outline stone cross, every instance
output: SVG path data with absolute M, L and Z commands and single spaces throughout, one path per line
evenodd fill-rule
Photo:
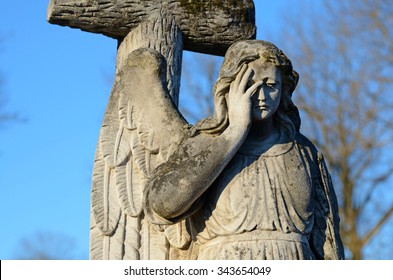
M 162 53 L 168 62 L 168 89 L 173 100 L 177 104 L 180 82 L 182 49 L 203 53 L 223 56 L 228 47 L 234 42 L 243 39 L 254 39 L 256 34 L 254 5 L 252 0 L 208 0 L 204 1 L 196 0 L 152 0 L 148 1 L 132 0 L 50 0 L 47 17 L 50 23 L 77 28 L 90 32 L 103 34 L 119 40 L 119 47 L 117 63 L 117 69 L 126 55 L 136 48 L 145 47 L 153 48 Z M 133 31 L 133 36 L 128 34 Z

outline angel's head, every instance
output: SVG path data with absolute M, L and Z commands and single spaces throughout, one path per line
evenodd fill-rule
M 280 89 L 280 98 L 278 107 L 273 113 L 273 121 L 279 126 L 285 128 L 292 136 L 300 127 L 300 119 L 297 107 L 292 103 L 292 94 L 298 82 L 298 74 L 293 70 L 291 62 L 279 48 L 269 42 L 257 40 L 247 40 L 234 43 L 228 50 L 225 56 L 223 64 L 220 71 L 219 77 L 213 89 L 215 113 L 213 117 L 203 120 L 196 125 L 196 130 L 214 134 L 221 133 L 228 125 L 228 116 L 227 97 L 231 83 L 233 82 L 244 64 L 260 65 L 263 68 L 277 68 L 278 70 L 281 82 Z

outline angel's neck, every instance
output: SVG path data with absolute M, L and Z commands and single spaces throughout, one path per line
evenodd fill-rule
M 269 122 L 263 122 L 253 123 L 251 127 L 248 135 L 243 145 L 243 146 L 248 147 L 252 149 L 256 148 L 262 152 L 265 151 L 275 144 L 279 142 L 280 136 L 280 130 L 274 125 L 273 120 Z
M 263 142 L 267 141 L 277 135 L 279 132 L 278 128 L 275 125 L 272 118 L 269 118 L 268 120 L 253 122 L 251 127 L 247 138 L 251 140 L 260 141 L 258 142 Z

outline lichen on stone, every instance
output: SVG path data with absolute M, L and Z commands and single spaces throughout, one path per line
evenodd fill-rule
M 208 1 L 202 0 L 180 0 L 180 6 L 184 8 L 188 13 L 195 15 L 219 9 L 227 14 L 229 14 L 235 19 L 243 21 L 247 18 L 248 14 L 247 8 L 243 0 L 212 0 Z

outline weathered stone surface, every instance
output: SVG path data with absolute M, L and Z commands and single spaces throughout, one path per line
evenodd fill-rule
M 343 259 L 344 254 L 339 232 L 338 206 L 331 180 L 323 158 L 310 141 L 300 133 L 300 116 L 292 100 L 292 94 L 298 82 L 298 75 L 293 69 L 290 60 L 275 46 L 269 42 L 253 40 L 239 40 L 255 36 L 253 2 L 249 1 L 213 0 L 209 1 L 171 0 L 134 1 L 130 0 L 51 0 L 48 19 L 52 22 L 106 35 L 119 39 L 116 78 L 104 118 L 97 147 L 93 173 L 91 214 L 90 259 Z M 179 88 L 182 47 L 195 51 L 222 55 L 232 42 L 236 42 L 228 50 L 213 92 L 215 105 L 215 115 L 202 120 L 194 126 L 189 126 L 177 109 L 176 105 Z
M 152 13 L 162 10 L 169 11 L 174 17 L 184 36 L 184 48 L 187 50 L 217 55 L 224 55 L 225 51 L 233 42 L 243 39 L 254 39 L 256 34 L 254 5 L 252 0 L 238 0 L 234 1 L 224 0 L 199 1 L 193 0 L 152 0 L 148 1 L 128 0 L 51 0 L 48 10 L 48 21 L 52 23 L 81 29 L 89 32 L 98 33 L 121 40 L 133 29 L 148 18 Z

